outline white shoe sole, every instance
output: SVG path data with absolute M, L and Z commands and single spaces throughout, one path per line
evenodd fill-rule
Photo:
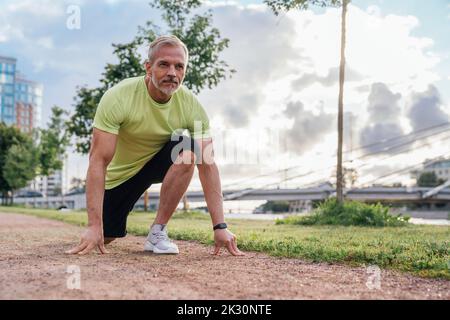
M 165 250 L 158 249 L 158 248 L 154 246 L 151 242 L 147 241 L 146 242 L 144 246 L 144 251 L 150 251 L 156 254 L 178 254 L 179 252 L 178 248 L 169 248 Z

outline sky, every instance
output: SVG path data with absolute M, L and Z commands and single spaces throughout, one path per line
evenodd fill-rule
M 224 80 L 215 88 L 202 91 L 198 97 L 210 117 L 215 141 L 216 156 L 224 188 L 267 187 L 297 188 L 314 185 L 330 180 L 335 171 L 337 140 L 337 115 L 340 30 L 340 8 L 312 8 L 306 11 L 295 10 L 276 16 L 260 1 L 205 1 L 201 10 L 212 9 L 213 23 L 220 31 L 222 36 L 230 39 L 230 46 L 220 55 L 236 72 L 232 78 Z M 355 0 L 350 4 L 347 19 L 346 79 L 344 95 L 344 166 L 358 172 L 357 185 L 363 186 L 375 183 L 393 183 L 414 184 L 410 171 L 427 159 L 450 155 L 447 131 L 440 132 L 429 130 L 449 121 L 450 95 L 450 2 L 443 0 Z M 65 1 L 61 0 L 0 0 L 0 55 L 17 57 L 19 70 L 28 78 L 44 84 L 43 125 L 48 121 L 51 107 L 56 104 L 73 113 L 73 99 L 78 85 L 97 86 L 106 63 L 115 62 L 111 44 L 131 41 L 139 27 L 149 20 L 161 25 L 161 13 L 148 5 L 148 1 L 132 0 Z M 67 172 L 68 177 L 85 177 L 88 163 L 87 158 L 70 151 Z M 68 21 L 73 15 L 73 4 L 80 13 L 79 28 L 68 27 Z M 196 175 L 190 188 L 197 189 L 201 186 Z M 408 139 L 415 142 L 401 145 Z

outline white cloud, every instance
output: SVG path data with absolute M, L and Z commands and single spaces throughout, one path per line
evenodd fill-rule
M 223 34 L 230 38 L 232 45 L 226 59 L 238 72 L 234 79 L 228 80 L 210 93 L 206 92 L 201 95 L 206 106 L 213 116 L 222 117 L 227 111 L 238 110 L 234 115 L 241 117 L 243 112 L 249 120 L 247 126 L 248 130 L 254 130 L 258 127 L 289 128 L 293 123 L 292 119 L 285 118 L 282 114 L 289 102 L 302 101 L 304 105 L 304 112 L 317 112 L 317 106 L 321 105 L 328 112 L 336 113 L 338 85 L 331 75 L 339 63 L 340 33 L 340 9 L 328 9 L 322 14 L 315 14 L 310 11 L 299 12 L 291 11 L 282 19 L 271 19 L 272 13 L 260 6 L 257 10 L 242 6 L 223 6 L 215 4 L 215 21 L 219 17 L 228 23 L 222 23 L 219 28 Z M 410 129 L 405 108 L 408 98 L 414 91 L 421 92 L 439 79 L 436 67 L 439 62 L 439 56 L 433 50 L 433 39 L 413 35 L 414 30 L 420 27 L 420 21 L 414 16 L 382 15 L 378 7 L 372 6 L 366 12 L 351 4 L 349 10 L 347 30 L 347 79 L 345 93 L 345 110 L 354 113 L 355 119 L 353 131 L 357 132 L 372 121 L 367 111 L 369 90 L 373 83 L 382 82 L 392 91 L 400 94 L 397 107 L 399 133 Z M 296 162 L 311 166 L 312 162 L 307 160 L 315 153 L 326 150 L 328 155 L 335 152 L 337 136 L 334 131 L 326 136 L 324 129 L 323 142 L 313 147 L 303 157 L 285 161 L 285 163 Z M 258 107 L 239 102 L 243 92 L 259 96 Z M 302 90 L 293 91 L 292 86 L 293 82 L 310 74 L 307 86 Z M 355 82 L 348 81 L 349 70 L 358 75 Z M 280 47 L 273 46 L 273 39 L 279 39 L 287 36 L 287 41 L 278 42 Z M 233 97 L 236 101 L 231 108 L 225 102 Z M 285 53 L 295 52 L 286 58 Z M 245 80 L 250 80 L 251 88 Z M 299 141 L 306 136 L 298 137 Z
M 53 39 L 52 38 L 47 36 L 48 37 L 43 37 L 39 38 L 36 40 L 36 44 L 41 46 L 42 47 L 46 49 L 53 49 L 54 47 Z
M 230 128 L 253 132 L 266 128 L 295 131 L 294 124 L 301 123 L 301 115 L 296 119 L 285 114 L 289 104 L 301 101 L 305 115 L 310 119 L 336 114 L 338 86 L 336 79 L 339 62 L 340 30 L 340 9 L 328 9 L 318 15 L 308 11 L 292 11 L 278 18 L 264 5 L 243 5 L 231 1 L 207 3 L 214 13 L 213 20 L 223 36 L 230 39 L 230 46 L 221 57 L 238 71 L 232 78 L 224 81 L 216 88 L 202 92 L 200 98 L 212 119 L 211 123 L 229 130 Z M 32 56 L 24 54 L 34 66 L 36 74 L 48 76 L 44 100 L 52 104 L 61 104 L 69 108 L 77 84 L 95 85 L 105 64 L 112 61 L 111 43 L 121 43 L 132 39 L 138 26 L 149 20 L 157 21 L 157 17 L 143 1 L 104 0 L 103 2 L 33 0 L 11 1 L 0 4 L 0 43 L 14 47 L 17 52 L 33 52 Z M 440 78 L 436 69 L 440 56 L 435 52 L 433 39 L 414 35 L 414 31 L 420 27 L 420 21 L 414 16 L 383 15 L 380 10 L 381 4 L 362 10 L 352 3 L 349 7 L 347 33 L 347 81 L 345 85 L 345 111 L 353 114 L 355 135 L 364 126 L 371 123 L 371 113 L 367 111 L 370 89 L 374 83 L 384 83 L 390 91 L 402 95 L 396 105 L 400 109 L 398 119 L 402 129 L 408 129 L 408 119 L 405 113 L 407 98 L 414 92 L 423 92 Z M 321 143 L 313 145 L 305 143 L 302 157 L 284 154 L 274 155 L 272 167 L 264 166 L 262 170 L 300 163 L 312 168 L 334 164 L 333 156 L 336 149 L 335 121 L 328 120 L 333 130 L 320 138 Z M 65 6 L 75 2 L 82 6 L 82 28 L 78 31 L 68 31 L 65 27 Z M 306 135 L 305 130 L 300 130 L 299 146 Z M 299 85 L 305 84 L 301 90 L 293 90 L 295 81 Z M 236 131 L 229 136 L 238 139 L 242 131 Z M 107 4 L 111 10 L 104 10 Z M 350 81 L 353 73 L 354 81 Z
M 12 25 L 8 23 L 4 20 L 1 20 L 6 22 L 1 26 L 0 27 L 0 43 L 9 41 L 9 40 L 14 38 L 19 39 L 23 39 L 24 37 L 22 30 L 18 28 L 13 27 Z M 2 14 L 0 14 L 1 18 Z
M 64 3 L 60 1 L 57 2 L 53 0 L 27 0 L 15 1 L 7 0 L 3 2 L 2 9 L 10 15 L 17 13 L 25 13 L 42 18 L 55 17 L 64 15 Z

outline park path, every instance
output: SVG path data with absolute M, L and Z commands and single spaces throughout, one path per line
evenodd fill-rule
M 189 241 L 176 241 L 180 249 L 180 255 L 159 255 L 143 252 L 142 245 L 145 237 L 129 236 L 109 245 L 107 255 L 92 254 L 85 256 L 71 256 L 63 253 L 78 241 L 83 228 L 64 223 L 25 215 L 0 213 L 0 299 L 434 299 L 450 299 L 450 280 L 426 279 L 398 272 L 381 270 L 380 289 L 369 289 L 366 284 L 371 276 L 366 268 L 322 263 L 310 263 L 298 259 L 278 258 L 259 253 L 249 252 L 243 257 L 233 257 L 223 251 L 221 256 L 210 256 L 213 248 Z M 67 285 L 73 286 L 77 284 L 74 274 L 67 271 L 80 269 L 80 289 L 69 289 Z

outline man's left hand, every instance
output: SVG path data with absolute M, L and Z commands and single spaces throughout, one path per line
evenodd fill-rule
M 235 235 L 226 229 L 218 229 L 214 231 L 214 233 L 215 249 L 213 253 L 213 255 L 219 255 L 221 248 L 224 247 L 233 255 L 236 256 L 241 256 L 245 255 L 243 252 L 238 249 L 237 244 L 237 239 Z

